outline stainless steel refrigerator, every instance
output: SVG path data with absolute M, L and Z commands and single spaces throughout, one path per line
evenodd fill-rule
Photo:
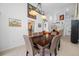
M 74 43 L 78 43 L 79 39 L 79 20 L 72 20 L 71 23 L 71 42 Z

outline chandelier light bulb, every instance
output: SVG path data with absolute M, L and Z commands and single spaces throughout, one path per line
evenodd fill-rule
M 38 13 L 36 11 L 32 10 L 28 13 L 31 15 L 36 16 Z

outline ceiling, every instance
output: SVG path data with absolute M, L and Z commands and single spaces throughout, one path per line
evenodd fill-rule
M 47 14 L 51 15 L 58 11 L 62 10 L 71 9 L 75 7 L 75 3 L 42 3 L 42 8 L 45 12 Z M 37 3 L 32 3 L 32 5 L 37 6 Z
M 67 9 L 74 8 L 75 4 L 71 3 L 44 3 L 46 4 L 42 4 L 43 9 L 47 14 L 51 14 L 57 12 L 61 10 L 66 10 Z

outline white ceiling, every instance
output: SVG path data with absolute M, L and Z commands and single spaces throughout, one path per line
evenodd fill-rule
M 75 7 L 75 3 L 42 3 L 42 8 L 45 12 L 47 14 L 51 15 L 56 12 L 64 9 L 64 10 L 67 9 L 74 8 Z M 36 3 L 32 3 L 32 5 L 36 6 Z
M 44 3 L 46 4 L 42 4 L 43 10 L 46 10 L 44 11 L 48 14 L 52 14 L 52 13 L 65 9 L 63 10 L 67 9 L 72 8 L 70 7 L 74 8 L 75 4 L 71 3 Z

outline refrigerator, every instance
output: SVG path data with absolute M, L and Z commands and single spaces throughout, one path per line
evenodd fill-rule
M 77 44 L 79 40 L 79 20 L 72 20 L 71 23 L 71 42 Z

